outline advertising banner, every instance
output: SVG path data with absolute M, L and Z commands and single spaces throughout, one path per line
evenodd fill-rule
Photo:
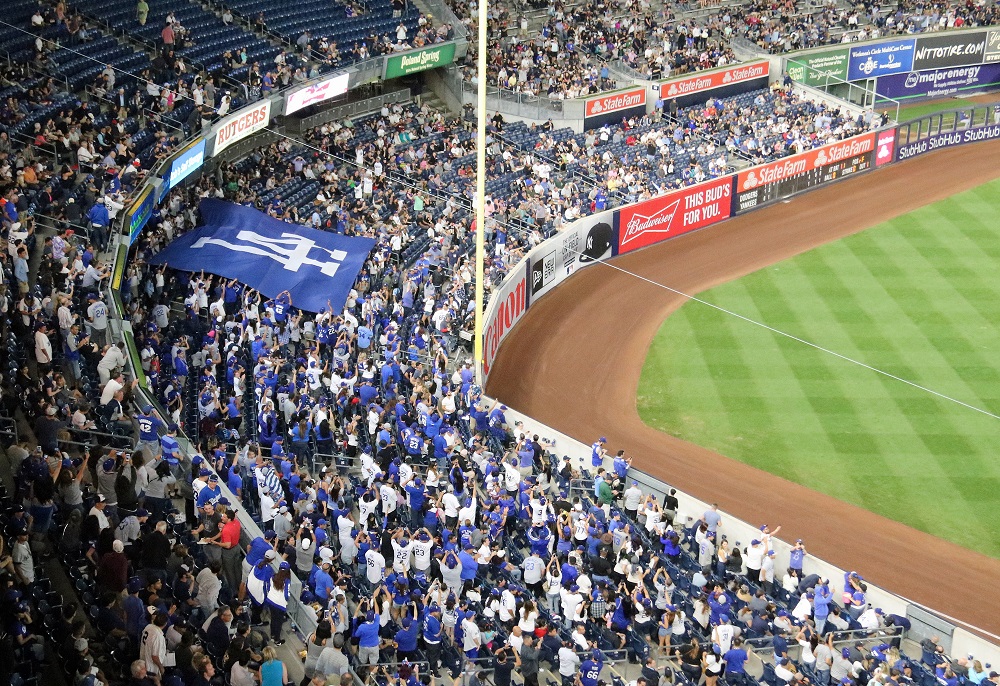
M 266 128 L 270 120 L 271 99 L 267 99 L 234 113 L 215 126 L 212 131 L 214 143 L 211 156 L 217 155 L 227 147 Z
M 176 155 L 171 162 L 169 170 L 164 176 L 164 188 L 161 188 L 161 194 L 165 194 L 182 182 L 186 178 L 201 168 L 204 162 L 206 145 L 206 138 L 200 138 L 187 146 Z
M 878 80 L 876 90 L 878 96 L 900 100 L 929 97 L 943 97 L 965 92 L 991 89 L 1000 84 L 1000 63 L 982 65 L 948 68 L 883 77 Z
M 387 80 L 451 64 L 454 60 L 456 46 L 454 42 L 435 44 L 436 45 L 422 49 L 385 57 L 383 79 Z
M 546 248 L 532 252 L 530 272 L 530 298 L 532 303 L 578 270 L 612 256 L 614 236 L 613 231 L 614 211 L 606 211 L 578 220 L 545 243 Z
M 620 123 L 621 119 L 633 116 L 642 116 L 646 111 L 647 96 L 645 86 L 622 92 L 618 92 L 589 99 L 585 101 L 585 108 L 584 129 L 588 130 L 602 126 L 608 123 Z
M 146 184 L 127 212 L 124 225 L 129 235 L 129 245 L 134 242 L 151 217 L 155 204 L 156 197 L 154 184 Z
M 835 83 L 847 80 L 848 74 L 849 52 L 847 48 L 838 49 L 803 55 L 797 55 L 787 58 L 786 71 L 793 80 L 811 86 L 825 85 L 829 82 Z
M 638 106 L 646 106 L 646 89 L 641 87 L 627 91 L 615 93 L 587 100 L 585 104 L 585 117 L 591 117 L 597 115 L 629 109 Z
M 879 132 L 877 136 L 876 145 L 875 166 L 880 167 L 895 160 L 895 146 L 897 129 L 894 127 L 883 131 Z
M 871 169 L 874 163 L 875 133 L 868 133 L 742 171 L 737 174 L 735 212 L 739 214 L 753 208 L 842 177 Z
M 983 62 L 986 48 L 987 31 L 957 34 L 941 33 L 935 35 L 917 38 L 913 56 L 912 71 L 918 71 L 968 65 L 977 65 Z
M 335 312 L 341 309 L 356 278 L 375 243 L 373 238 L 350 237 L 285 222 L 252 208 L 216 199 L 201 200 L 199 210 L 205 224 L 177 238 L 153 258 L 149 263 L 164 264 L 186 271 L 204 271 L 241 281 L 271 299 L 287 289 L 296 307 L 314 313 L 331 306 Z
M 286 98 L 284 110 L 284 115 L 289 115 L 311 105 L 317 104 L 331 99 L 347 92 L 350 75 L 346 73 L 341 73 L 291 93 Z
M 900 161 L 908 159 L 936 150 L 974 142 L 982 142 L 1000 139 L 1000 124 L 991 124 L 953 132 L 934 135 L 912 143 L 900 144 L 896 150 L 896 160 Z
M 487 314 L 483 332 L 483 350 L 484 358 L 482 362 L 483 375 L 488 376 L 501 343 L 525 313 L 529 304 L 528 288 L 529 284 L 528 260 L 523 260 L 501 286 L 495 297 L 496 308 Z
M 1000 62 L 1000 30 L 991 30 L 987 32 L 987 37 L 984 54 L 984 63 L 989 63 Z
M 619 209 L 616 214 L 616 254 L 622 254 L 704 227 L 731 216 L 733 176 L 726 176 Z
M 711 72 L 704 72 L 697 75 L 669 81 L 661 83 L 660 88 L 661 98 L 668 99 L 703 92 L 734 84 L 769 77 L 769 62 L 765 60 L 759 62 L 737 65 L 722 70 Z
M 912 70 L 915 40 L 907 39 L 854 47 L 850 48 L 848 71 L 848 80 L 854 81 L 881 76 L 908 72 Z

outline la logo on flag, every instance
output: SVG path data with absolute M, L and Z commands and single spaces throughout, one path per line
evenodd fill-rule
M 283 233 L 280 238 L 271 238 L 252 231 L 240 230 L 236 238 L 247 243 L 236 243 L 212 237 L 203 237 L 192 245 L 192 249 L 200 249 L 210 244 L 222 246 L 230 250 L 247 253 L 269 258 L 280 263 L 286 270 L 297 272 L 304 265 L 318 266 L 323 274 L 331 277 L 335 276 L 340 265 L 347 256 L 347 252 L 343 250 L 329 250 L 317 246 L 315 242 L 306 237 L 290 233 Z M 314 249 L 329 257 L 326 261 L 317 260 L 309 256 Z
M 205 199 L 199 207 L 203 225 L 175 240 L 151 260 L 151 264 L 165 264 L 186 271 L 204 271 L 237 280 L 271 298 L 286 290 L 290 291 L 293 306 L 314 313 L 329 306 L 335 311 L 343 308 L 346 298 L 376 241 L 372 238 L 350 237 L 282 221 L 255 209 L 215 199 Z

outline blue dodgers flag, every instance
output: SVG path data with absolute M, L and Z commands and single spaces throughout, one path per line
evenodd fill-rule
M 199 206 L 204 225 L 178 238 L 149 261 L 153 264 L 165 264 L 186 271 L 203 271 L 238 280 L 272 299 L 286 289 L 291 293 L 293 306 L 314 313 L 326 307 L 328 299 L 334 311 L 342 309 L 357 276 L 375 243 L 373 238 L 348 237 L 278 220 L 252 208 L 215 199 L 204 199 Z

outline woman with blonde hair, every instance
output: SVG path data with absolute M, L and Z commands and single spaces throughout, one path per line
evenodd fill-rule
M 258 671 L 259 682 L 261 686 L 283 686 L 289 683 L 289 678 L 287 669 L 283 662 L 277 660 L 277 653 L 274 647 L 269 645 L 264 648 L 262 652 L 263 661 Z

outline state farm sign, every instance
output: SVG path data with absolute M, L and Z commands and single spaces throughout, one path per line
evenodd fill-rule
M 641 87 L 629 91 L 616 93 L 587 100 L 585 106 L 585 117 L 590 117 L 608 114 L 617 111 L 646 105 L 646 89 Z
M 660 86 L 661 98 L 668 99 L 709 90 L 732 84 L 768 77 L 769 73 L 769 62 L 762 61 L 754 63 L 734 66 L 720 71 L 704 73 L 698 75 L 671 81 L 663 82 Z
M 737 175 L 737 193 L 760 186 L 770 184 L 859 155 L 872 151 L 875 146 L 875 133 L 869 133 L 807 151 L 741 172 Z
M 524 314 L 528 306 L 528 260 L 524 260 L 518 265 L 516 273 L 503 283 L 500 289 L 494 297 L 495 307 L 488 315 L 483 332 L 483 359 L 482 366 L 484 378 L 488 376 L 502 341 Z
M 212 154 L 216 155 L 229 146 L 245 138 L 266 128 L 270 120 L 271 99 L 269 99 L 250 107 L 245 108 L 235 113 L 217 125 L 214 130 L 214 146 Z
M 728 176 L 677 191 L 634 205 L 621 208 L 618 212 L 618 255 L 715 223 L 731 216 L 732 176 Z

